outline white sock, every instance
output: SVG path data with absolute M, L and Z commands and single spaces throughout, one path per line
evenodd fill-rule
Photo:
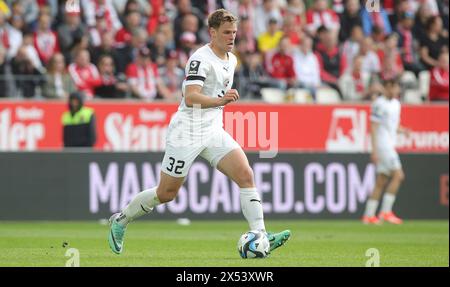
M 383 196 L 383 200 L 381 210 L 383 212 L 391 212 L 392 210 L 392 208 L 396 198 L 396 195 L 388 193 L 387 193 Z
M 241 208 L 244 216 L 247 220 L 251 230 L 261 230 L 265 231 L 265 228 L 263 214 L 262 203 L 258 193 L 256 187 L 251 188 L 240 188 L 240 198 Z
M 154 207 L 160 204 L 160 202 L 156 194 L 157 187 L 153 187 L 155 188 L 148 189 L 141 192 L 125 207 L 117 219 L 116 219 L 118 223 L 126 226 L 130 222 L 152 211 Z
M 376 216 L 375 215 L 379 202 L 378 200 L 370 199 L 367 202 L 365 211 L 364 215 L 370 217 Z

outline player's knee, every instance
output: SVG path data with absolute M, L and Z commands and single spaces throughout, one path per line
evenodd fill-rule
M 375 189 L 377 190 L 381 190 L 385 187 L 386 183 L 387 182 L 379 180 L 377 181 L 376 181 L 375 185 Z
M 239 169 L 238 172 L 236 183 L 241 187 L 245 187 L 254 186 L 254 177 L 252 169 L 248 166 L 247 167 Z
M 383 175 L 379 174 L 381 175 L 377 175 L 377 178 L 375 184 L 375 189 L 381 191 L 386 185 L 388 181 L 388 178 Z
M 400 182 L 404 181 L 405 177 L 404 173 L 402 172 L 404 171 L 400 171 L 396 173 L 395 176 L 396 180 Z

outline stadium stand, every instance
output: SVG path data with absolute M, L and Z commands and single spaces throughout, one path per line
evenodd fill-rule
M 387 77 L 399 76 L 404 90 L 403 97 L 406 102 L 419 103 L 429 100 L 430 71 L 439 65 L 438 57 L 442 53 L 448 53 L 448 1 L 418 0 L 380 1 L 380 11 L 373 10 L 367 1 L 349 0 L 344 1 L 274 0 L 220 0 L 216 1 L 164 0 L 0 0 L 0 98 L 48 99 L 65 98 L 73 90 L 61 91 L 68 87 L 50 65 L 52 55 L 59 53 L 63 54 L 65 68 L 79 89 L 86 90 L 74 68 L 80 51 L 88 51 L 90 58 L 90 70 L 98 69 L 100 56 L 109 55 L 112 59 L 113 75 L 109 72 L 100 74 L 100 80 L 91 82 L 87 90 L 91 100 L 106 98 L 140 98 L 132 88 L 128 73 L 143 47 L 150 50 L 149 62 L 155 72 L 135 71 L 139 82 L 158 82 L 157 93 L 144 99 L 154 101 L 179 101 L 181 92 L 176 75 L 171 82 L 164 80 L 168 61 L 175 74 L 179 74 L 191 54 L 199 47 L 208 42 L 207 15 L 218 8 L 228 9 L 242 20 L 237 35 L 235 49 L 240 64 L 236 70 L 235 87 L 241 89 L 241 100 L 261 100 L 269 102 L 285 102 L 286 97 L 297 103 L 367 101 L 371 98 L 366 96 L 370 85 L 364 84 L 364 91 L 358 86 L 358 94 L 354 93 L 355 89 L 344 91 L 340 82 L 347 82 L 360 77 L 351 77 L 353 57 L 364 55 L 362 69 L 369 69 L 369 82 L 373 83 Z M 306 86 L 299 75 L 293 79 L 290 73 L 287 85 L 277 87 L 273 83 L 279 81 L 278 69 L 273 70 L 273 64 L 278 62 L 285 63 L 288 58 L 293 60 L 294 72 L 312 76 L 316 73 L 321 75 L 318 85 L 315 80 L 314 87 Z M 240 70 L 246 68 L 246 56 L 259 55 L 251 66 L 261 66 L 264 70 L 257 73 L 269 77 L 263 81 L 255 81 L 254 74 Z M 316 66 L 312 59 L 298 56 L 304 39 L 313 39 L 312 57 L 320 57 Z M 319 71 L 320 67 L 346 69 L 333 74 L 346 79 L 330 81 L 328 71 Z M 57 85 L 58 97 L 48 95 L 49 81 Z M 280 61 L 280 41 L 285 38 L 290 39 L 283 49 L 286 54 Z M 120 95 L 113 96 L 116 86 L 115 81 L 120 82 Z M 323 87 L 335 89 L 340 97 L 336 100 L 335 95 Z M 353 29 L 362 31 L 360 36 L 352 38 Z M 105 97 L 104 86 L 114 86 Z M 332 51 L 324 51 L 326 46 L 333 47 Z M 307 68 L 301 69 L 306 60 Z M 289 88 L 300 89 L 292 92 Z M 67 72 L 61 71 L 65 78 Z M 317 88 L 322 91 L 316 95 Z M 330 41 L 338 43 L 328 45 Z M 174 96 L 168 95 L 168 89 Z M 323 99 L 324 95 L 332 98 Z

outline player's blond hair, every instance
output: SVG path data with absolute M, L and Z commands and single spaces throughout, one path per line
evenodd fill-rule
M 236 23 L 239 19 L 230 12 L 224 9 L 218 9 L 210 14 L 208 17 L 208 27 L 211 28 L 218 29 L 224 22 Z

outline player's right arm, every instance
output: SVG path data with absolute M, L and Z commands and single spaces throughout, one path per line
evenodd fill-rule
M 226 91 L 223 97 L 214 97 L 214 95 L 206 95 L 201 92 L 205 81 L 211 72 L 211 61 L 206 56 L 196 55 L 189 59 L 185 69 L 186 76 L 184 94 L 186 106 L 191 107 L 199 105 L 203 109 L 223 106 L 231 102 L 238 100 L 239 96 L 237 90 L 233 89 Z
M 228 90 L 223 97 L 218 97 L 216 98 L 205 95 L 201 93 L 202 86 L 198 85 L 187 85 L 185 88 L 185 102 L 188 107 L 192 107 L 199 104 L 202 109 L 223 106 L 231 102 L 238 101 L 239 97 L 237 90 L 233 89 Z
M 374 164 L 376 164 L 378 161 L 377 145 L 376 144 L 377 141 L 376 136 L 378 127 L 378 123 L 373 121 L 371 121 L 371 142 L 372 146 L 371 159 Z
M 378 153 L 377 148 L 378 150 L 377 139 L 378 128 L 382 118 L 382 105 L 378 98 L 372 103 L 371 108 L 370 122 L 371 124 L 371 141 L 372 147 L 371 158 L 372 162 L 376 164 L 378 161 Z

